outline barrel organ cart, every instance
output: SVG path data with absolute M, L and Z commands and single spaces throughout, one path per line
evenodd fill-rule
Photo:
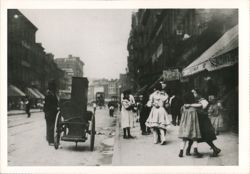
M 55 123 L 54 132 L 54 146 L 57 150 L 61 141 L 66 141 L 75 142 L 77 147 L 77 142 L 85 142 L 90 137 L 90 150 L 92 151 L 94 150 L 95 132 L 95 114 L 92 112 L 87 110 L 87 106 L 88 84 L 88 79 L 81 77 L 72 77 L 72 83 L 71 98 L 60 103 L 60 110 L 57 114 Z

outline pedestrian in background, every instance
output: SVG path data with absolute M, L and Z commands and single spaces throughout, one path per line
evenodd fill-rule
M 210 98 L 210 105 L 208 111 L 208 115 L 211 122 L 215 130 L 215 134 L 218 135 L 219 135 L 219 128 L 223 127 L 222 126 L 222 111 L 223 109 L 221 103 L 216 101 L 215 97 Z
M 172 124 L 175 126 L 180 124 L 181 117 L 181 113 L 180 111 L 183 104 L 182 103 L 181 99 L 177 96 L 175 91 L 172 91 L 172 95 L 169 100 L 170 108 L 170 112 L 172 116 Z
M 55 121 L 58 110 L 58 99 L 56 93 L 56 91 L 57 89 L 55 80 L 51 80 L 48 85 L 48 89 L 47 93 L 45 97 L 45 101 L 44 108 L 46 123 L 46 137 L 49 144 L 49 145 L 53 145 L 54 141 L 54 129 Z
M 93 108 L 94 114 L 96 111 L 96 106 L 97 108 L 96 102 L 93 102 Z
M 142 101 L 143 103 L 143 95 L 139 95 L 139 98 L 136 104 L 137 108 L 137 112 L 136 115 L 137 113 L 136 122 L 139 122 L 140 118 L 140 114 L 142 110 L 143 105 Z
M 132 115 L 132 126 L 130 127 L 135 128 L 137 113 L 137 108 L 134 96 L 132 95 L 131 90 L 128 90 L 129 95 L 129 99 L 131 103 L 131 107 L 130 105 L 131 109 Z
M 115 116 L 114 115 L 114 111 L 115 107 L 113 101 L 111 101 L 108 103 L 109 115 L 111 117 Z
M 26 96 L 25 104 L 26 108 L 24 109 L 26 109 L 27 117 L 30 118 L 31 114 L 30 112 L 31 102 L 28 96 Z
M 157 144 L 159 141 L 158 137 L 160 136 L 161 137 L 160 144 L 163 145 L 166 143 L 166 131 L 169 124 L 170 126 L 171 122 L 168 115 L 168 114 L 164 108 L 164 105 L 167 99 L 168 99 L 168 95 L 162 90 L 161 84 L 157 84 L 155 92 L 153 92 L 150 96 L 148 103 L 147 102 L 148 107 L 152 107 L 150 114 L 146 122 L 146 126 L 150 127 L 152 130 L 154 139 L 154 143 Z
M 121 96 L 121 106 L 122 104 L 121 113 L 121 126 L 123 130 L 123 138 L 126 139 L 131 138 L 135 138 L 131 135 L 130 130 L 133 125 L 133 116 L 134 114 L 132 110 L 133 104 L 132 98 L 129 96 L 131 96 L 129 91 L 127 89 L 126 92 L 125 90 Z
M 151 108 L 147 106 L 147 100 L 148 102 L 146 95 L 144 94 L 145 95 L 141 95 L 140 100 L 140 104 L 139 111 L 140 109 L 139 115 L 139 119 L 141 131 L 142 136 L 143 135 L 149 135 L 149 131 L 146 125 L 145 126 L 146 120 L 147 120 L 150 113 Z
M 180 124 L 179 130 L 178 137 L 182 139 L 182 141 L 180 145 L 180 148 L 179 157 L 183 157 L 183 150 L 185 149 L 186 143 L 188 140 L 192 140 L 194 143 L 194 155 L 197 157 L 202 157 L 202 153 L 201 155 L 198 151 L 198 145 L 197 140 L 200 139 L 201 139 L 201 134 L 199 125 L 198 116 L 196 109 L 189 104 L 191 104 L 195 103 L 195 99 L 192 93 L 190 92 L 189 92 L 185 94 L 184 99 L 184 103 L 182 115 L 181 119 Z
M 20 102 L 20 110 L 24 110 L 24 103 L 22 99 L 21 98 L 19 104 Z

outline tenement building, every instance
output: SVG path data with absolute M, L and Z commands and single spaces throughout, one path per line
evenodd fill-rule
M 84 73 L 83 69 L 84 63 L 79 57 L 75 57 L 71 55 L 67 56 L 69 57 L 63 58 L 56 58 L 55 61 L 58 67 L 64 71 L 66 75 L 66 90 L 70 90 L 71 89 L 71 85 L 72 77 L 83 77 Z
M 223 101 L 228 110 L 231 110 L 233 105 L 238 106 L 234 105 L 237 97 L 238 77 L 238 9 L 140 9 L 132 15 L 132 21 L 130 35 L 128 41 L 127 47 L 129 54 L 127 59 L 128 65 L 128 71 L 127 75 L 135 81 L 133 90 L 147 95 L 152 92 L 155 84 L 163 79 L 167 84 L 167 91 L 169 94 L 176 93 L 181 96 L 188 90 L 192 88 L 200 88 L 205 97 L 214 95 Z M 227 119 L 229 124 L 237 123 L 237 109 L 235 106 L 232 112 L 235 116 L 229 115 Z
M 28 96 L 33 100 L 33 104 L 35 108 L 36 100 L 44 98 L 44 94 L 46 90 L 47 86 L 47 82 L 51 79 L 60 79 L 64 73 L 56 65 L 52 57 L 48 58 L 46 53 L 41 43 L 36 43 L 36 33 L 38 29 L 35 25 L 18 10 L 12 9 L 8 11 L 8 100 L 9 106 L 16 107 L 18 101 L 22 100 L 23 97 Z

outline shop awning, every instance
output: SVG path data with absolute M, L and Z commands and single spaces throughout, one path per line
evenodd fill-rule
M 24 97 L 25 95 L 25 93 L 20 90 L 20 89 L 13 85 L 8 85 L 8 97 Z
M 39 98 L 44 99 L 45 97 L 38 89 L 34 88 L 31 88 L 41 97 Z
M 40 99 L 41 97 L 31 88 L 27 88 L 27 92 L 29 97 L 31 98 Z
M 237 48 L 238 48 L 238 25 L 236 25 L 228 31 L 216 42 L 194 61 L 189 65 L 182 71 L 183 76 L 189 76 L 205 70 L 211 71 L 222 68 L 226 66 L 230 66 L 237 62 L 237 54 L 236 56 L 229 54 L 225 57 L 225 54 Z

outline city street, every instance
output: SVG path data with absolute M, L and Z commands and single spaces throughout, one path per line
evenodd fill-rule
M 48 146 L 45 135 L 46 126 L 43 112 L 35 113 L 31 113 L 31 118 L 27 118 L 27 114 L 8 116 L 8 165 L 13 166 L 74 166 L 83 166 L 87 165 L 89 166 L 110 165 L 112 161 L 114 139 L 115 119 L 108 116 L 108 109 L 97 109 L 96 116 L 96 125 L 95 148 L 92 153 L 89 149 L 90 144 L 89 140 L 83 143 L 78 143 L 77 149 L 74 142 L 65 142 L 61 141 L 61 148 L 57 150 L 52 146 Z
M 8 128 L 7 133 L 8 143 L 7 156 L 8 166 L 145 166 L 212 166 L 223 166 L 244 167 L 241 160 L 249 154 L 241 154 L 246 150 L 239 146 L 239 140 L 248 140 L 247 135 L 240 135 L 241 129 L 247 130 L 248 122 L 242 121 L 242 113 L 247 112 L 243 108 L 249 104 L 242 100 L 245 93 L 239 83 L 243 76 L 248 73 L 239 70 L 239 33 L 240 29 L 238 8 L 144 8 L 131 7 L 119 9 L 114 8 L 50 9 L 8 9 L 7 16 L 7 60 L 7 83 L 8 88 L 7 92 Z M 62 117 L 57 117 L 55 133 L 55 147 L 48 144 L 46 137 L 46 129 L 53 128 L 54 121 L 47 127 L 44 112 L 48 120 L 52 120 L 59 107 Z M 179 150 L 185 146 L 182 139 L 203 140 L 207 142 L 198 144 L 198 151 L 203 155 L 202 159 L 194 156 L 199 156 L 196 148 L 191 148 L 191 155 L 187 156 L 184 149 L 183 157 Z M 153 129 L 154 133 L 159 130 L 162 136 L 166 129 L 166 141 L 161 137 L 162 143 L 153 144 L 153 133 L 147 135 L 145 125 Z M 142 123 L 142 135 L 139 122 L 136 122 L 135 113 L 147 122 Z M 175 122 L 176 116 L 181 116 L 181 126 L 168 125 Z M 85 110 L 91 111 L 97 107 L 95 118 Z M 87 113 L 84 118 L 79 118 L 79 113 Z M 93 151 L 93 136 L 95 132 L 94 149 Z M 114 117 L 109 117 L 109 108 L 110 114 L 114 113 Z M 27 117 L 31 111 L 31 118 Z M 216 139 L 214 133 L 219 134 Z M 249 146 L 247 141 L 243 144 Z
M 137 123 L 131 134 L 137 138 L 133 139 L 123 139 L 122 134 L 122 130 L 120 129 L 114 149 L 115 149 L 113 159 L 113 165 L 122 166 L 187 166 L 229 166 L 238 165 L 238 135 L 230 132 L 223 132 L 218 136 L 216 141 L 214 141 L 215 145 L 218 146 L 222 150 L 218 157 L 210 157 L 212 151 L 206 143 L 199 143 L 199 152 L 203 154 L 203 158 L 196 158 L 192 156 L 185 156 L 185 154 L 183 158 L 178 158 L 180 142 L 181 141 L 178 137 L 178 132 L 179 126 L 173 126 L 168 130 L 167 135 L 167 141 L 166 145 L 154 144 L 153 141 L 153 136 L 152 134 L 145 136 L 141 135 L 139 123 Z
M 142 136 L 140 133 L 140 128 L 139 123 L 136 123 L 134 128 L 132 128 L 132 135 L 136 137 L 135 139 L 122 139 L 122 131 L 120 128 L 119 119 L 117 120 L 108 116 L 108 109 L 98 109 L 96 113 L 97 135 L 96 133 L 95 149 L 93 153 L 89 149 L 89 143 L 88 139 L 85 143 L 79 143 L 77 149 L 74 142 L 61 142 L 61 149 L 55 150 L 53 146 L 48 146 L 48 145 L 45 139 L 45 122 L 43 112 L 33 113 L 30 119 L 27 118 L 25 114 L 12 116 L 8 116 L 8 141 L 9 145 L 8 154 L 8 164 L 12 166 L 95 166 L 109 165 L 120 166 L 141 166 L 148 165 L 155 166 L 164 165 L 168 166 L 185 165 L 208 165 L 219 166 L 238 165 L 238 135 L 230 132 L 222 132 L 214 143 L 223 150 L 217 158 L 210 157 L 212 150 L 204 143 L 199 144 L 199 151 L 204 154 L 204 158 L 197 158 L 184 156 L 183 158 L 178 158 L 180 139 L 177 138 L 178 130 L 179 126 L 173 126 L 168 130 L 167 137 L 167 144 L 165 145 L 153 144 L 153 139 L 152 134 L 147 136 Z M 119 112 L 114 115 L 120 117 Z

